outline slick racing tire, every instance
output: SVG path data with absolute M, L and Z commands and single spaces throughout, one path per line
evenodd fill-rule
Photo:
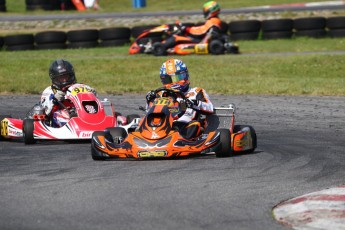
M 233 153 L 231 147 L 231 135 L 230 130 L 226 129 L 218 129 L 218 130 L 220 133 L 220 144 L 219 146 L 215 152 L 216 157 L 228 157 L 232 156 Z
M 256 150 L 257 144 L 257 136 L 255 130 L 252 126 L 246 125 L 235 125 L 233 131 L 235 133 L 241 131 L 243 129 L 248 127 L 249 128 L 252 140 L 252 144 L 253 148 L 246 151 L 245 153 L 250 153 L 254 152 L 255 148 Z
M 35 141 L 33 133 L 34 131 L 34 120 L 32 119 L 25 119 L 23 122 L 23 135 L 24 143 L 27 144 L 32 144 L 36 143 L 36 139 Z
M 107 158 L 103 156 L 103 155 L 100 151 L 95 148 L 97 147 L 95 147 L 93 142 L 94 136 L 104 136 L 105 132 L 101 131 L 96 131 L 94 132 L 93 132 L 92 136 L 91 151 L 91 155 L 93 160 L 98 161 L 102 161 L 107 159 Z
M 209 53 L 210 53 L 215 55 L 224 54 L 225 48 L 223 42 L 222 42 L 219 40 L 212 40 L 209 44 Z
M 122 143 L 127 136 L 127 132 L 124 128 L 120 127 L 110 127 L 105 129 L 105 138 L 112 142 L 116 144 L 118 144 Z

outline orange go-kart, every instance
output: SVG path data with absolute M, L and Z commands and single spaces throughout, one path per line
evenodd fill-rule
M 197 138 L 188 139 L 181 135 L 174 127 L 174 121 L 180 113 L 185 111 L 184 95 L 175 90 L 163 88 L 155 90 L 157 97 L 143 118 L 138 119 L 138 126 L 134 131 L 127 133 L 126 130 L 120 127 L 110 127 L 103 131 L 95 131 L 92 136 L 91 143 L 91 155 L 94 160 L 104 160 L 114 158 L 133 158 L 137 159 L 168 158 L 202 155 L 213 153 L 218 157 L 228 157 L 238 152 L 253 152 L 256 147 L 256 137 L 255 130 L 250 126 L 234 125 L 235 119 L 234 115 L 235 109 L 231 106 L 227 108 L 221 107 L 216 109 L 214 114 L 205 116 L 199 119 L 204 131 Z M 219 128 L 220 124 L 220 117 L 225 117 L 230 118 L 230 126 L 226 128 Z M 222 112 L 227 111 L 233 114 L 221 114 L 217 115 L 217 111 Z M 178 97 L 183 99 L 178 103 Z
M 151 29 L 146 30 L 138 36 L 130 47 L 129 54 L 137 54 L 141 53 L 152 54 L 156 56 L 162 56 L 172 54 L 182 55 L 193 54 L 213 54 L 217 55 L 226 53 L 233 54 L 239 54 L 239 48 L 237 44 L 229 42 L 229 35 L 217 32 L 212 29 L 205 35 L 200 42 L 198 42 L 191 38 L 187 36 L 183 36 L 181 29 L 180 29 L 183 25 L 178 22 L 172 25 L 166 24 L 155 27 Z M 148 39 L 153 35 L 157 35 L 162 34 L 162 38 L 175 35 L 174 34 L 178 35 L 175 46 L 167 49 L 162 42 L 156 42 L 152 39 Z

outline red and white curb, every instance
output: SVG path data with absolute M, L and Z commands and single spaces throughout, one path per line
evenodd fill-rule
M 282 202 L 273 208 L 273 217 L 281 224 L 288 227 L 299 230 L 314 230 L 318 229 L 345 230 L 345 185 L 327 189 L 301 196 Z

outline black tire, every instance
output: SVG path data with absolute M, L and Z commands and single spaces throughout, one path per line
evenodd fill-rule
M 40 5 L 45 4 L 48 2 L 45 0 L 25 0 L 26 5 Z
M 67 39 L 66 33 L 62 31 L 44 31 L 46 32 L 41 32 L 37 33 L 34 37 L 36 44 L 40 44 L 55 43 L 65 43 Z
M 98 42 L 96 41 L 86 41 L 82 42 L 71 42 L 67 44 L 67 48 L 71 49 L 88 48 L 93 48 L 98 46 Z
M 7 46 L 6 49 L 8 51 L 21 51 L 30 50 L 34 50 L 34 48 L 35 48 L 33 44 L 23 44 L 21 45 L 17 45 Z
M 261 23 L 261 25 L 262 31 L 267 32 L 287 31 L 292 31 L 293 27 L 293 23 L 294 23 L 292 19 L 273 19 L 269 20 L 263 20 Z
M 105 136 L 105 132 L 101 131 L 95 131 L 94 133 L 93 131 L 91 142 L 91 155 L 93 160 L 98 161 L 106 160 L 107 158 L 103 156 L 103 154 L 97 149 L 96 148 L 94 145 L 94 144 L 93 140 L 94 136 Z
M 97 41 L 99 37 L 99 33 L 98 30 L 94 29 L 89 29 L 85 30 L 76 30 L 68 31 L 67 34 L 67 40 L 70 42 L 86 42 Z
M 48 4 L 37 4 L 35 5 L 26 5 L 26 10 L 28 11 L 43 10 L 53 10 L 53 9 L 52 5 Z
M 109 40 L 101 41 L 99 44 L 100 47 L 107 47 L 118 46 L 122 46 L 130 43 L 130 40 L 128 39 L 119 39 L 117 40 Z
M 45 44 L 38 44 L 36 45 L 36 49 L 41 50 L 47 50 L 62 49 L 66 49 L 67 45 L 64 43 L 49 43 Z
M 242 33 L 234 33 L 230 34 L 230 38 L 232 41 L 245 40 L 257 40 L 259 37 L 259 32 L 244 32 Z
M 330 29 L 330 30 L 337 29 L 345 29 L 345 16 L 339 16 L 337 17 L 330 17 L 326 19 L 326 27 Z
M 0 0 L 0 5 L 6 5 L 6 0 Z
M 7 10 L 5 5 L 0 5 L 0 12 L 6 12 Z
M 4 37 L 4 42 L 6 46 L 10 46 L 23 45 L 33 44 L 34 42 L 34 36 L 31 34 L 19 34 L 17 35 L 9 35 Z
M 262 39 L 266 40 L 269 39 L 290 39 L 292 37 L 293 33 L 292 31 L 272 31 L 268 32 L 263 32 L 262 35 Z
M 33 136 L 34 128 L 34 120 L 32 119 L 24 119 L 23 122 L 23 135 L 24 143 L 27 144 L 32 144 L 36 143 L 37 140 L 34 139 L 34 134 Z
M 230 33 L 240 33 L 255 32 L 259 32 L 261 28 L 261 21 L 257 20 L 244 20 L 242 21 L 233 21 L 229 23 L 229 29 Z
M 233 155 L 233 152 L 231 148 L 231 135 L 230 130 L 226 129 L 218 129 L 218 130 L 220 133 L 220 142 L 218 147 L 215 152 L 216 157 L 229 157 Z
M 244 153 L 250 153 L 254 152 L 254 151 L 257 147 L 257 137 L 255 129 L 252 126 L 248 125 L 235 125 L 233 131 L 233 133 L 236 133 L 243 129 L 248 127 L 250 131 L 251 135 L 253 148 L 249 150 L 248 150 Z
M 0 37 L 0 50 L 2 48 L 4 44 L 4 40 L 3 37 Z
M 229 27 L 228 23 L 227 23 L 223 21 L 221 21 L 221 25 L 220 32 L 222 34 L 228 34 Z
M 152 52 L 154 56 L 163 56 L 167 55 L 167 52 L 165 47 L 164 44 L 163 44 L 159 42 L 155 43 L 153 45 L 153 50 Z
M 324 29 L 326 25 L 326 18 L 322 17 L 312 17 L 310 18 L 298 18 L 294 19 L 294 21 L 293 25 L 294 29 L 298 31 L 305 30 L 315 30 Z
M 127 120 L 127 124 L 131 123 L 134 119 L 139 118 L 140 118 L 140 115 L 136 114 L 130 114 L 126 116 Z
M 327 34 L 326 30 L 322 29 L 317 29 L 313 30 L 308 30 L 296 31 L 295 34 L 296 37 L 303 37 L 318 38 L 322 38 L 327 36 Z
M 333 29 L 329 31 L 328 30 L 328 35 L 333 38 L 338 38 L 345 37 L 345 29 Z
M 110 127 L 105 129 L 105 136 L 108 140 L 113 142 L 114 143 L 118 144 L 122 143 L 127 136 L 127 132 L 124 128 L 120 127 Z
M 127 39 L 129 39 L 131 34 L 131 32 L 130 28 L 124 27 L 117 27 L 113 28 L 104 28 L 99 30 L 99 39 L 104 41 L 107 40 Z
M 218 40 L 213 40 L 209 43 L 208 50 L 209 48 L 209 53 L 216 55 L 223 54 L 224 54 L 225 50 L 224 43 L 222 41 Z

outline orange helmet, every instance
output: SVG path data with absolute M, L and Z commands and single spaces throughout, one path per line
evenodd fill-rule
M 218 16 L 218 15 L 220 11 L 220 7 L 218 3 L 214 1 L 210 1 L 206 3 L 205 3 L 203 7 L 203 12 L 205 19 L 207 19 Z
M 185 63 L 178 59 L 170 59 L 163 63 L 161 67 L 160 72 L 160 78 L 162 82 L 162 83 L 166 88 L 170 88 L 182 91 L 183 92 L 187 91 L 189 87 L 190 82 L 189 79 L 189 75 L 187 67 Z

